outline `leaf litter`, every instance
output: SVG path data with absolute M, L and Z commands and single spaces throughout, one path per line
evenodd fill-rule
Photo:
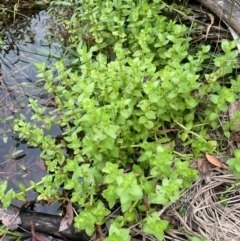
M 66 207 L 66 213 L 62 220 L 60 224 L 59 232 L 66 230 L 71 224 L 73 221 L 73 216 L 74 218 L 73 211 L 72 203 L 69 201 Z
M 227 169 L 229 168 L 225 165 L 226 164 L 221 163 L 218 159 L 213 156 L 212 156 L 207 153 L 206 152 L 206 157 L 209 162 L 215 166 L 220 168 Z
M 184 192 L 182 192 L 180 200 L 171 206 L 168 211 L 172 215 L 174 215 L 182 227 L 193 236 L 204 238 L 208 240 L 238 240 L 240 232 L 239 219 L 240 211 L 239 197 L 240 199 L 239 189 L 238 185 L 235 184 L 237 180 L 232 174 L 229 174 L 227 170 L 215 169 L 210 173 L 211 182 L 206 184 L 203 178 L 201 178 L 189 189 Z M 186 211 L 183 216 L 180 215 L 182 208 Z M 175 229 L 172 229 L 173 232 L 181 236 L 179 232 Z

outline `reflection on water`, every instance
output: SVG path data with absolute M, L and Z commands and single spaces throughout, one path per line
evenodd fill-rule
M 59 43 L 49 43 L 46 38 L 48 31 L 47 25 L 51 22 L 46 16 L 46 11 L 41 11 L 31 18 L 27 17 L 21 18 L 15 21 L 5 29 L 4 36 L 0 36 L 3 41 L 3 49 L 0 49 L 0 140 L 0 181 L 4 179 L 8 179 L 11 186 L 14 190 L 18 190 L 19 181 L 28 186 L 29 179 L 38 182 L 45 173 L 46 169 L 43 160 L 39 158 L 40 150 L 36 148 L 30 148 L 25 144 L 18 140 L 13 139 L 14 133 L 11 132 L 11 122 L 22 113 L 29 120 L 32 114 L 31 110 L 27 107 L 28 103 L 27 96 L 31 96 L 35 98 L 47 98 L 48 96 L 44 94 L 43 86 L 44 82 L 36 78 L 36 69 L 33 64 L 45 62 L 50 69 L 62 53 L 61 46 Z M 58 127 L 53 127 L 50 133 L 55 136 L 62 132 Z M 35 192 L 30 192 L 27 200 L 35 198 Z

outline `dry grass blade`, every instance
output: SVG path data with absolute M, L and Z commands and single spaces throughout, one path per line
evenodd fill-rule
M 200 237 L 209 240 L 220 241 L 239 240 L 240 234 L 240 205 L 239 201 L 240 197 L 239 188 L 234 184 L 237 180 L 230 174 L 225 173 L 219 169 L 215 169 L 211 175 L 211 182 L 207 184 L 201 179 L 196 182 L 194 186 L 181 195 L 181 201 L 171 206 L 170 214 L 175 215 L 175 216 L 187 232 L 194 236 Z M 180 208 L 185 210 L 185 215 L 182 217 L 179 213 Z
M 208 35 L 211 28 L 214 23 L 214 16 L 212 14 L 208 13 L 209 18 L 210 16 L 211 23 L 208 25 L 205 38 L 206 40 L 208 37 Z

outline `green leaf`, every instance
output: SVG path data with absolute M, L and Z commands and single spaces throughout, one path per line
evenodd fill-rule
M 104 190 L 102 194 L 102 195 L 107 201 L 109 205 L 109 207 L 111 210 L 116 203 L 117 198 L 118 200 L 118 195 L 116 193 L 116 189 L 115 185 L 108 185 L 107 189 Z
M 74 218 L 74 226 L 79 229 L 81 230 L 85 230 L 88 235 L 91 236 L 93 234 L 94 230 L 94 225 L 96 221 L 96 217 L 94 216 L 90 210 L 88 212 L 87 208 L 86 210 L 81 211 L 79 215 Z
M 198 104 L 196 100 L 190 96 L 186 98 L 185 97 L 185 101 L 187 105 L 187 108 L 191 109 L 196 107 Z
M 21 193 L 17 193 L 16 195 L 16 199 L 18 199 L 20 201 L 26 201 L 26 196 L 25 192 L 23 193 L 22 191 Z
M 10 120 L 14 119 L 14 116 L 12 115 L 10 115 L 5 118 L 5 122 L 9 121 Z M 20 113 L 20 115 L 21 115 L 21 114 Z
M 128 109 L 121 110 L 120 114 L 125 118 L 126 118 L 126 119 L 130 117 L 132 113 L 132 109 L 128 108 Z
M 240 159 L 240 149 L 235 149 L 234 151 L 234 155 L 239 161 Z
M 23 152 L 23 150 L 16 150 L 18 151 L 14 151 L 11 155 L 12 158 L 16 157 L 17 155 Z
M 202 238 L 196 237 L 192 237 L 191 236 L 190 241 L 208 241 L 210 240 Z
M 143 125 L 148 129 L 152 129 L 154 127 L 154 123 L 151 121 L 146 121 L 148 122 Z
M 166 205 L 169 201 L 169 200 L 164 193 L 151 193 L 150 192 L 149 197 L 148 199 L 149 203 L 156 204 Z
M 145 116 L 141 116 L 139 119 L 138 123 L 140 124 L 144 124 L 148 122 L 148 120 Z
M 231 46 L 229 41 L 225 39 L 222 39 L 221 43 L 221 47 L 224 52 L 226 53 L 230 51 L 231 50 Z
M 132 172 L 125 175 L 116 177 L 116 180 L 118 185 L 116 188 L 116 194 L 119 196 L 122 208 L 123 213 L 124 212 L 129 209 L 132 204 L 133 201 L 136 201 L 141 200 L 143 195 L 141 187 L 138 184 L 136 178 L 135 178 L 133 173 Z
M 20 181 L 19 185 L 18 185 L 21 191 L 25 192 L 26 189 L 23 183 L 21 182 Z
M 109 231 L 109 235 L 106 239 L 105 237 L 105 241 L 130 241 L 131 237 L 129 233 L 130 233 L 130 230 L 129 229 L 125 229 L 119 228 L 113 224 L 110 227 Z
M 149 101 L 148 100 L 145 100 L 141 101 L 138 105 L 138 106 L 143 112 L 147 112 L 150 105 Z
M 109 125 L 109 126 L 104 128 L 104 132 L 108 135 L 114 139 L 116 139 L 116 138 L 118 134 L 119 126 L 113 125 Z
M 154 212 L 146 217 L 143 221 L 144 222 L 143 227 L 144 232 L 148 233 L 153 235 L 160 241 L 164 239 L 164 232 L 167 228 L 168 226 L 168 222 L 160 219 L 157 212 Z
M 238 42 L 238 40 L 231 41 L 231 42 L 225 39 L 222 39 L 221 42 L 221 46 L 222 50 L 226 53 L 230 52 L 231 50 L 237 46 Z
M 94 231 L 95 225 L 95 224 L 102 225 L 106 219 L 104 218 L 110 214 L 110 212 L 109 210 L 105 208 L 104 204 L 99 200 L 97 202 L 92 205 L 87 207 L 82 211 L 80 213 L 77 217 L 74 218 L 75 222 L 74 226 L 80 229 L 81 230 L 85 229 L 87 234 L 90 236 L 91 236 Z M 87 220 L 90 218 L 92 220 Z
M 77 180 L 74 180 L 68 179 L 64 186 L 64 189 L 69 190 L 71 190 L 75 188 L 77 186 L 75 185 L 79 185 L 78 184 Z
M 115 140 L 113 138 L 109 137 L 107 138 L 102 141 L 101 140 L 101 145 L 99 145 L 99 147 L 101 150 L 102 151 L 109 150 L 113 150 L 114 148 L 114 144 Z
M 153 119 L 155 119 L 156 118 L 155 113 L 156 112 L 149 110 L 151 111 L 147 111 L 145 114 L 145 116 L 146 116 L 148 120 Z
M 3 195 L 7 188 L 8 183 L 6 180 L 4 181 L 0 184 L 0 194 Z
M 108 183 L 112 183 L 115 182 L 117 177 L 122 175 L 123 171 L 123 169 L 119 169 L 119 165 L 116 163 L 112 164 L 114 163 L 107 162 L 105 167 L 101 170 L 105 173 L 107 173 L 107 174 L 104 178 L 104 182 Z
M 215 104 L 217 104 L 219 99 L 219 96 L 217 95 L 212 94 L 211 97 L 211 101 Z
M 3 208 L 8 208 L 11 203 L 11 202 L 15 197 L 15 191 L 14 193 L 13 189 L 10 189 L 1 200 L 2 204 L 3 204 Z
M 24 171 L 28 170 L 27 169 L 26 166 L 20 163 L 18 163 L 19 167 Z
M 111 213 L 100 200 L 98 200 L 94 206 L 93 212 L 96 217 L 96 224 L 101 225 L 104 223 L 105 223 L 105 217 L 106 217 Z
M 209 120 L 212 121 L 217 119 L 218 118 L 218 114 L 213 112 L 209 115 Z
M 8 136 L 4 135 L 3 138 L 3 142 L 6 144 L 8 140 Z
M 227 163 L 229 167 L 229 170 L 233 173 L 236 178 L 240 178 L 240 149 L 236 149 L 235 151 L 234 149 L 234 154 L 235 158 L 232 158 L 228 160 L 227 160 L 226 164 Z

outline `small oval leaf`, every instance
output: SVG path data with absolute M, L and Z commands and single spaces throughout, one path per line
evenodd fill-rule
M 6 144 L 8 140 L 8 136 L 5 136 L 4 134 L 3 138 L 3 142 Z

